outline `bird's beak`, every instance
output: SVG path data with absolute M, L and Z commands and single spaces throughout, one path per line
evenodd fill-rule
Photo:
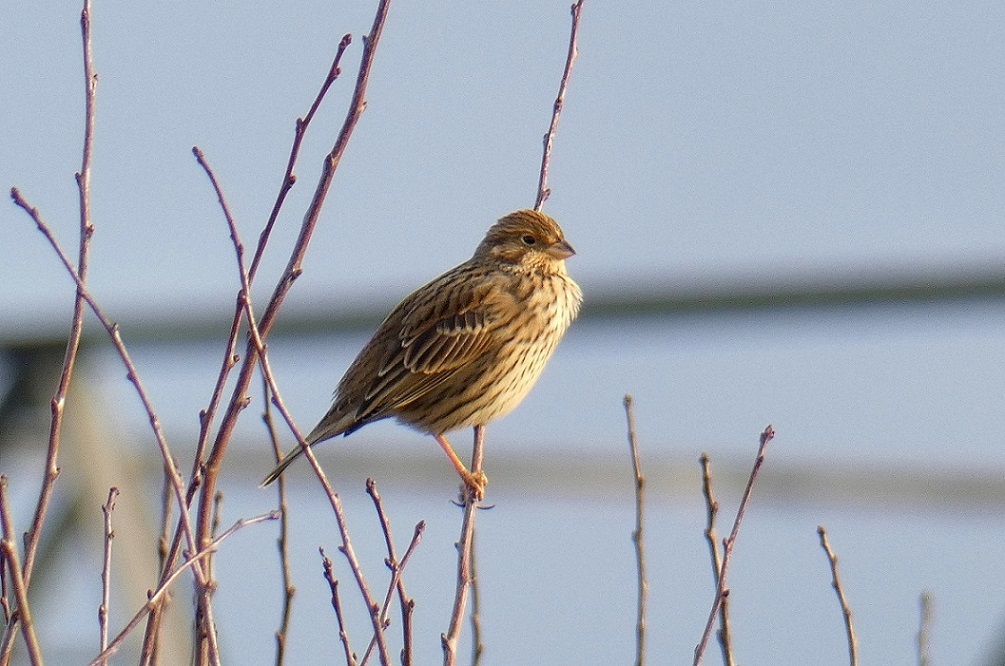
M 576 254 L 576 252 L 570 244 L 564 240 L 561 240 L 548 247 L 545 253 L 557 260 L 564 260 Z

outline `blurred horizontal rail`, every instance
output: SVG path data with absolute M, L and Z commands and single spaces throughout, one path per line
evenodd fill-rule
M 1005 469 L 991 467 L 947 469 L 936 465 L 829 460 L 821 463 L 772 460 L 770 453 L 755 486 L 756 502 L 790 509 L 799 506 L 830 506 L 871 511 L 897 510 L 917 514 L 936 514 L 999 515 L 1005 507 Z M 626 509 L 633 505 L 634 480 L 626 446 L 623 458 L 608 452 L 545 455 L 513 452 L 519 450 L 515 442 L 494 442 L 485 466 L 490 479 L 489 500 L 516 496 L 557 501 L 624 500 Z M 442 494 L 447 500 L 456 493 L 459 483 L 456 473 L 435 447 L 428 443 L 428 451 L 414 450 L 425 442 L 393 444 L 362 440 L 339 446 L 335 443 L 318 449 L 319 460 L 338 490 L 362 492 L 367 477 L 375 478 L 386 495 L 402 491 Z M 702 502 L 701 471 L 697 454 L 691 459 L 680 456 L 644 456 L 643 467 L 649 501 Z M 228 457 L 228 493 L 244 487 L 248 492 L 269 493 L 257 486 L 272 466 L 271 447 L 264 440 L 238 439 Z M 754 450 L 748 457 L 728 456 L 712 457 L 713 482 L 720 499 L 739 496 L 751 471 Z M 124 465 L 158 484 L 163 466 L 155 455 L 123 455 Z M 309 492 L 317 483 L 307 463 L 292 466 L 286 474 L 293 492 Z
M 984 266 L 935 271 L 894 271 L 881 275 L 823 275 L 810 277 L 778 276 L 769 280 L 762 278 L 744 283 L 739 279 L 684 287 L 666 282 L 639 283 L 616 290 L 607 286 L 587 284 L 581 322 L 672 315 L 740 314 L 797 309 L 826 309 L 907 304 L 936 305 L 971 300 L 1005 300 L 1005 271 Z M 220 340 L 228 331 L 233 306 L 194 307 L 181 314 L 175 310 L 165 315 L 151 316 L 154 311 L 116 313 L 129 343 L 177 343 Z M 373 330 L 392 306 L 393 302 L 347 305 L 335 302 L 314 304 L 311 309 L 287 307 L 274 328 L 272 336 L 298 336 L 366 332 Z M 9 319 L 0 323 L 0 350 L 61 344 L 65 338 L 62 319 L 25 326 Z M 104 333 L 93 326 L 85 330 L 85 345 L 104 337 Z

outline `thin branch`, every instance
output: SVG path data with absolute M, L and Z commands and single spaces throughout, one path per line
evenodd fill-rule
M 444 655 L 444 666 L 456 666 L 458 644 L 470 586 L 472 581 L 471 564 L 476 518 L 479 504 L 474 490 L 465 484 L 462 491 L 464 513 L 460 538 L 456 545 L 458 552 L 457 576 L 455 598 L 450 623 L 447 633 L 441 634 L 441 643 Z M 470 470 L 475 475 L 482 471 L 484 456 L 484 426 L 475 426 L 472 459 Z
M 280 521 L 277 542 L 280 558 L 282 584 L 284 592 L 280 623 L 275 635 L 277 644 L 276 666 L 282 666 L 285 660 L 285 649 L 292 611 L 292 602 L 296 592 L 292 579 L 288 542 L 289 518 L 285 476 L 281 475 L 278 481 L 278 490 Z M 263 376 L 263 394 L 264 406 L 262 418 L 268 432 L 277 463 L 282 458 L 283 450 L 279 441 L 279 435 L 272 417 L 269 385 Z
M 344 617 L 338 592 L 338 580 L 334 577 L 332 561 L 326 555 L 323 548 L 319 548 L 323 563 L 324 576 L 329 585 L 331 593 L 331 603 L 335 612 L 337 621 L 339 628 L 339 637 L 344 649 L 344 653 L 347 666 L 356 666 L 357 663 L 355 655 L 352 651 L 350 646 L 349 637 L 345 627 Z
M 104 540 L 103 563 L 101 576 L 102 584 L 102 600 L 99 610 L 99 650 L 103 652 L 107 648 L 108 638 L 108 616 L 110 605 L 111 571 L 111 552 L 114 535 L 112 528 L 112 514 L 119 491 L 116 487 L 112 487 L 109 491 L 107 502 L 102 507 L 104 522 Z
M 472 636 L 471 646 L 472 652 L 472 666 L 479 666 L 486 648 L 482 639 L 481 618 L 481 598 L 477 564 L 477 535 L 473 533 L 472 538 L 470 562 L 471 578 L 471 603 L 472 607 L 470 617 Z
M 767 445 L 774 437 L 775 432 L 769 424 L 761 434 L 756 458 L 739 505 L 730 535 L 724 541 L 724 546 L 717 591 L 703 634 L 695 650 L 694 666 L 698 666 L 701 662 L 717 616 L 723 603 L 729 592 L 726 582 L 729 564 L 740 526 L 751 497 L 752 489 L 765 458 Z
M 89 666 L 100 666 L 118 651 L 124 641 L 133 630 L 141 623 L 144 617 L 160 604 L 162 598 L 174 582 L 188 569 L 198 570 L 197 564 L 216 551 L 225 540 L 241 529 L 265 521 L 278 519 L 279 515 L 277 511 L 272 511 L 261 515 L 236 521 L 232 526 L 209 543 L 207 547 L 192 556 L 170 573 L 154 592 L 148 594 L 148 600 L 144 605 L 134 616 L 126 626 L 96 658 L 90 662 Z
M 932 662 L 930 649 L 931 633 L 934 613 L 933 612 L 933 600 L 930 592 L 924 590 L 920 597 L 920 623 L 917 637 L 918 645 L 918 662 L 919 666 L 930 666 Z
M 543 152 L 539 176 L 538 189 L 534 209 L 540 211 L 552 192 L 547 181 L 552 149 L 560 115 L 563 109 L 565 95 L 574 63 L 578 55 L 578 35 L 582 5 L 584 0 L 579 0 L 571 6 L 572 23 L 568 51 L 565 65 L 557 96 L 553 106 L 553 110 L 549 128 L 543 139 Z
M 825 528 L 821 525 L 817 530 L 820 539 L 820 543 L 828 559 L 832 574 L 832 585 L 837 595 L 843 614 L 847 637 L 850 666 L 857 666 L 858 662 L 857 647 L 857 641 L 852 618 L 852 612 L 844 592 L 838 569 L 838 557 L 831 548 L 828 541 Z
M 19 618 L 22 636 L 25 642 L 32 666 L 42 666 L 43 661 L 28 600 L 27 583 L 24 579 L 16 542 L 16 533 L 7 496 L 8 478 L 4 475 L 0 475 L 0 526 L 2 526 L 2 539 L 0 539 L 0 554 L 6 561 L 17 606 L 14 616 Z
M 644 538 L 645 479 L 642 470 L 636 431 L 633 397 L 626 393 L 624 401 L 628 431 L 628 440 L 633 466 L 635 498 L 636 524 L 632 537 L 636 553 L 637 575 L 637 620 L 636 643 L 636 666 L 643 666 L 645 662 L 646 609 L 649 585 L 647 578 Z
M 9 626 L 11 622 L 11 608 L 8 595 L 9 593 L 9 587 L 6 573 L 7 569 L 6 564 L 6 560 L 0 557 L 0 608 L 3 614 L 3 623 L 5 627 Z
M 253 281 L 272 230 L 288 194 L 296 182 L 295 167 L 306 131 L 329 89 L 341 74 L 341 60 L 344 53 L 353 40 L 350 34 L 345 34 L 341 39 L 328 73 L 307 113 L 295 122 L 295 133 L 285 174 L 270 216 L 259 238 L 258 245 L 249 270 L 249 280 Z
M 715 524 L 719 508 L 719 504 L 714 498 L 712 487 L 710 460 L 707 453 L 703 453 L 700 458 L 702 469 L 703 492 L 707 509 L 707 525 L 704 533 L 709 545 L 713 574 L 714 588 L 718 590 L 721 565 L 721 557 L 719 549 L 719 540 L 716 533 Z M 727 595 L 722 601 L 720 609 L 720 627 L 717 634 L 723 656 L 724 666 L 734 666 L 729 621 L 729 600 Z

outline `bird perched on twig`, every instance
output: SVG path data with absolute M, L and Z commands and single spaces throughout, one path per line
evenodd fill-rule
M 443 434 L 459 429 L 484 425 L 514 410 L 534 385 L 555 348 L 578 313 L 582 298 L 580 287 L 568 276 L 564 260 L 576 254 L 557 223 L 550 217 L 534 210 L 519 210 L 500 219 L 489 230 L 471 258 L 410 294 L 391 311 L 338 383 L 331 409 L 305 439 L 309 446 L 339 435 L 347 435 L 372 422 L 390 417 L 435 437 L 466 484 L 481 499 L 488 479 L 483 473 L 470 473 Z M 271 484 L 303 451 L 299 446 L 286 455 L 262 483 Z

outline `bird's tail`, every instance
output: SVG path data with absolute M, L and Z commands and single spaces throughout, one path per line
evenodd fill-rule
M 260 486 L 264 488 L 274 482 L 283 472 L 288 466 L 292 463 L 303 453 L 303 449 L 298 445 L 298 446 L 285 455 L 285 456 L 271 472 L 265 477 Z

